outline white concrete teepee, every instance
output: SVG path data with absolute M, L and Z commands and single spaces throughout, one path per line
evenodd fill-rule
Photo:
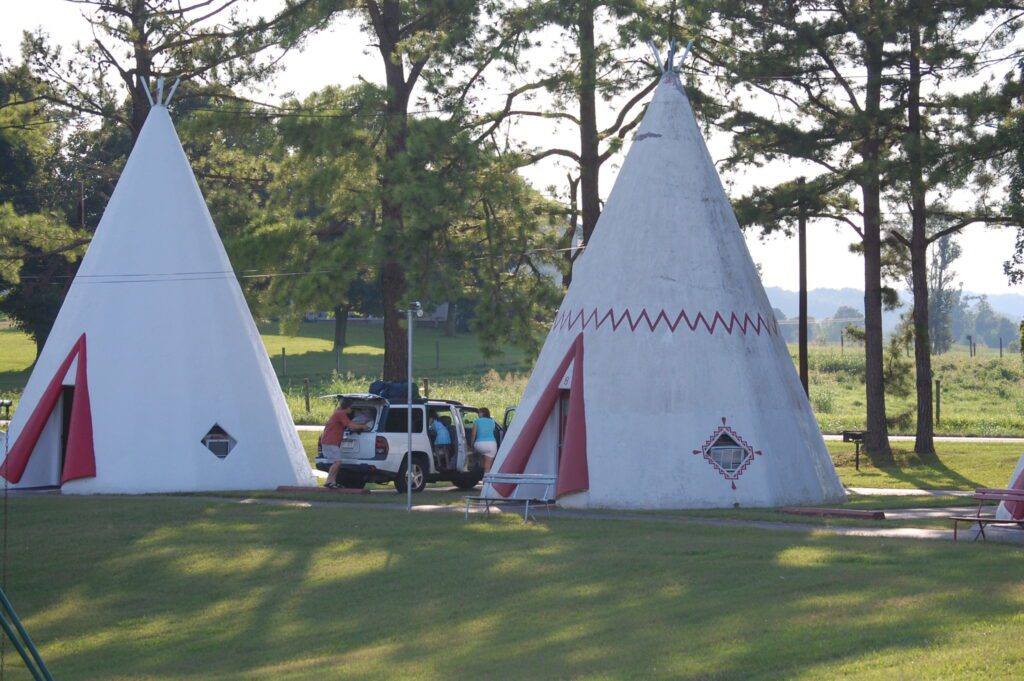
M 574 267 L 573 277 L 493 468 L 502 472 L 557 473 L 558 504 L 572 507 L 683 508 L 813 504 L 843 500 L 844 494 L 730 205 L 676 73 L 664 74 L 617 178 L 592 239 Z M 536 491 L 497 485 L 499 494 L 526 495 Z
M 274 488 L 279 485 L 313 484 L 312 473 L 275 375 L 228 258 L 164 104 L 158 101 L 150 112 L 27 385 L 10 427 L 10 450 L 0 472 L 15 488 L 60 485 L 64 493 L 83 494 Z

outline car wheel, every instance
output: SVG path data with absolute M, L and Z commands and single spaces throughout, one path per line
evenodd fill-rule
M 474 488 L 482 479 L 482 474 L 472 473 L 465 473 L 453 477 L 452 482 L 459 490 L 469 490 Z
M 412 464 L 412 491 L 415 493 L 421 492 L 425 487 L 427 482 L 427 472 L 421 459 L 419 458 L 414 458 Z M 404 493 L 407 491 L 407 477 L 405 465 L 402 465 L 394 482 L 397 492 Z

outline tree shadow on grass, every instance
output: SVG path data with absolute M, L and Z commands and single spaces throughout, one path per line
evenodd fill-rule
M 17 501 L 16 559 L 11 560 L 10 590 L 58 678 L 261 679 L 787 678 L 812 671 L 900 658 L 903 652 L 944 648 L 957 623 L 1010 621 L 1020 610 L 1012 596 L 1020 578 L 1004 547 L 961 547 L 937 543 L 881 541 L 628 521 L 557 519 L 527 525 L 511 518 L 464 522 L 457 514 L 406 514 L 370 508 L 274 508 L 184 499 L 54 499 Z M 971 665 L 970 650 L 959 650 L 956 662 Z
M 875 466 L 871 465 L 871 469 L 876 471 L 880 474 L 906 483 L 909 487 L 927 490 L 947 489 L 960 490 L 973 490 L 983 485 L 946 465 L 940 456 L 935 454 L 920 455 L 911 450 L 893 449 L 894 465 Z M 844 454 L 832 455 L 837 467 L 854 467 L 853 456 Z M 861 470 L 865 469 L 867 465 L 862 457 Z

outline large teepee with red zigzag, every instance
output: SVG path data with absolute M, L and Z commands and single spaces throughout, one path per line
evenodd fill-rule
M 313 477 L 275 375 L 236 278 L 162 99 L 162 83 L 158 100 L 150 112 L 28 382 L 9 430 L 10 448 L 0 472 L 15 488 L 61 486 L 62 492 L 80 494 L 274 488 L 279 485 L 313 484 Z
M 664 73 L 626 158 L 589 244 L 574 266 L 573 277 L 492 470 L 509 473 L 556 473 L 558 504 L 571 507 L 684 508 L 813 504 L 843 500 L 843 491 L 736 220 L 676 72 Z M 498 485 L 495 490 L 502 495 L 533 495 L 537 490 Z

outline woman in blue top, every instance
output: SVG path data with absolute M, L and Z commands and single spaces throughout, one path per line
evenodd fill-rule
M 430 421 L 430 426 L 434 434 L 434 449 L 439 461 L 439 468 L 450 468 L 451 460 L 451 439 L 445 417 L 432 414 Z
M 480 408 L 480 415 L 475 421 L 470 432 L 470 439 L 476 452 L 482 456 L 484 472 L 489 472 L 493 463 L 498 450 L 495 434 L 496 423 L 490 416 L 488 408 Z

